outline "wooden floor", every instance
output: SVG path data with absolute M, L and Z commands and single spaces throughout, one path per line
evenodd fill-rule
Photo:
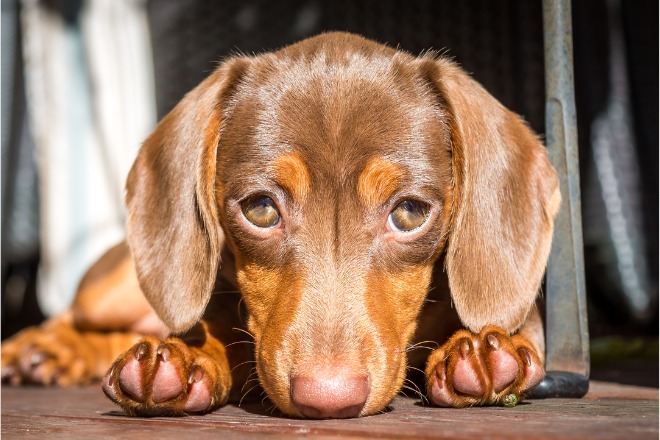
M 127 417 L 103 395 L 99 387 L 68 390 L 2 387 L 1 433 L 3 439 L 41 438 L 54 439 L 134 439 L 151 434 L 156 439 L 198 440 L 205 439 L 266 438 L 273 439 L 303 437 L 322 438 L 386 438 L 409 439 L 436 438 L 463 439 L 627 439 L 658 439 L 658 389 L 617 385 L 592 381 L 590 393 L 584 399 L 554 399 L 526 401 L 513 408 L 496 407 L 490 408 L 446 409 L 423 406 L 415 399 L 397 398 L 388 412 L 376 416 L 346 420 L 301 420 L 272 415 L 259 403 L 239 407 L 230 405 L 205 416 L 142 419 Z

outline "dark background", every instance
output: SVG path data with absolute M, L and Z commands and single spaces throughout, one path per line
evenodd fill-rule
M 593 343 L 594 376 L 600 374 L 598 366 L 621 362 L 629 369 L 642 368 L 652 380 L 644 379 L 643 383 L 657 386 L 658 282 L 658 2 L 654 0 L 620 1 L 620 9 L 609 7 L 605 0 L 575 0 L 572 5 L 574 41 L 575 76 L 585 243 L 585 258 L 590 330 Z M 419 0 L 340 0 L 331 2 L 300 0 L 222 2 L 197 0 L 150 0 L 148 6 L 153 43 L 159 118 L 167 113 L 183 95 L 212 71 L 219 60 L 233 53 L 261 53 L 326 30 L 347 30 L 418 54 L 427 49 L 435 49 L 455 59 L 505 105 L 523 116 L 538 133 L 544 133 L 544 78 L 541 0 L 463 0 L 459 1 Z M 630 313 L 624 300 L 625 292 L 618 272 L 600 184 L 596 175 L 591 147 L 593 122 L 607 107 L 610 88 L 611 39 L 621 43 L 624 50 L 623 71 L 627 75 L 634 144 L 638 167 L 620 172 L 637 176 L 641 185 L 635 190 L 642 200 L 635 213 L 642 221 L 640 229 L 645 239 L 638 251 L 648 266 L 648 292 L 654 301 L 643 318 Z M 15 185 L 10 172 L 2 175 L 3 206 L 2 237 L 2 338 L 7 337 L 20 328 L 42 320 L 34 294 L 38 247 L 5 246 L 10 235 L 11 201 Z M 9 127 L 8 155 L 3 150 L 3 162 L 20 155 L 17 130 L 20 123 L 15 121 Z M 49 1 L 52 8 L 74 20 L 81 3 L 74 0 Z M 22 304 L 5 307 L 7 287 L 24 291 Z M 18 74 L 15 89 L 20 92 L 22 85 Z M 617 377 L 622 381 L 633 379 Z

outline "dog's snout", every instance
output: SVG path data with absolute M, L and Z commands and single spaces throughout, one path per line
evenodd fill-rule
M 369 394 L 369 382 L 367 374 L 358 374 L 342 371 L 330 370 L 311 375 L 297 375 L 291 377 L 291 399 L 297 410 L 305 417 L 318 419 L 327 418 L 344 418 L 357 417 L 363 409 Z

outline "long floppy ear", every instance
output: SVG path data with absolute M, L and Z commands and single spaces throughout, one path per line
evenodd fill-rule
M 446 266 L 453 302 L 464 325 L 473 331 L 479 331 L 484 325 L 493 324 L 512 332 L 521 326 L 534 303 L 540 287 L 551 245 L 554 218 L 559 208 L 561 198 L 557 176 L 548 159 L 546 151 L 537 137 L 518 116 L 509 111 L 450 60 L 426 60 L 425 67 L 439 93 L 447 114 L 452 144 L 452 165 L 454 192 L 451 223 L 446 251 Z
M 145 295 L 161 319 L 174 332 L 184 332 L 199 320 L 211 296 L 220 262 L 220 253 L 224 240 L 220 226 L 215 194 L 217 151 L 223 120 L 223 107 L 249 62 L 245 59 L 232 59 L 223 64 L 203 82 L 188 94 L 159 124 L 143 145 L 128 176 L 126 197 L 128 210 L 127 238 L 136 267 L 139 283 Z

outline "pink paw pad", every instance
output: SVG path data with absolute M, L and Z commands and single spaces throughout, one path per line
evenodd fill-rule
M 442 407 L 451 407 L 455 406 L 452 392 L 448 388 L 446 381 L 446 377 L 445 364 L 441 362 L 441 363 L 437 365 L 429 394 L 433 403 Z
M 142 382 L 143 372 L 142 366 L 140 361 L 144 358 L 147 353 L 148 347 L 146 344 L 142 344 L 136 349 L 134 358 L 129 360 L 122 368 L 119 375 L 119 385 L 124 393 L 125 393 L 132 398 L 140 402 L 144 400 L 144 394 Z
M 207 384 L 203 382 L 204 376 L 204 372 L 202 368 L 198 366 L 194 366 L 190 374 L 188 396 L 183 408 L 185 410 L 194 412 L 207 410 L 211 403 L 211 396 Z
M 153 380 L 152 389 L 152 400 L 156 403 L 161 403 L 177 398 L 183 391 L 183 385 L 180 380 L 177 368 L 170 360 L 171 353 L 169 349 L 165 347 L 159 347 L 158 352 L 158 359 L 157 370 Z
M 486 387 L 483 381 L 483 376 L 475 359 L 473 353 L 474 349 L 468 340 L 464 340 L 460 342 L 459 349 L 460 356 L 454 366 L 452 381 L 455 390 L 462 394 L 478 397 L 484 394 Z
M 525 373 L 523 389 L 527 390 L 539 384 L 545 378 L 545 371 L 538 357 L 534 356 L 525 348 L 518 349 L 518 353 L 523 361 Z
M 493 382 L 492 384 L 494 392 L 499 393 L 514 382 L 518 374 L 519 368 L 517 360 L 509 352 L 500 349 L 501 342 L 497 336 L 493 334 L 489 334 L 486 338 L 489 350 L 488 360 Z

